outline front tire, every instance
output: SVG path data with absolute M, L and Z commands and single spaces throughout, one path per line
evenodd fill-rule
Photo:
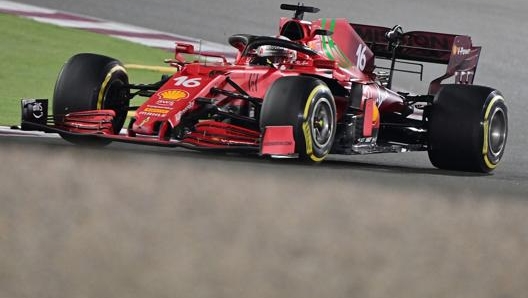
M 487 87 L 468 85 L 445 85 L 437 94 L 434 101 L 429 119 L 429 143 L 428 152 L 431 163 L 436 167 L 441 169 L 488 173 L 494 170 L 499 163 L 504 153 L 508 130 L 508 123 L 507 108 L 502 94 L 498 91 Z
M 261 131 L 268 126 L 293 126 L 295 149 L 301 159 L 313 162 L 320 162 L 327 156 L 331 149 L 335 135 L 336 127 L 336 109 L 333 96 L 327 85 L 322 81 L 313 77 L 299 76 L 282 77 L 274 82 L 266 94 L 263 102 L 260 119 Z
M 103 109 L 110 109 L 115 111 L 116 115 L 112 122 L 113 132 L 118 135 L 126 119 L 129 103 L 129 91 L 126 87 L 129 81 L 127 73 L 120 61 L 106 56 L 88 53 L 82 53 L 71 57 L 62 68 L 55 85 L 53 100 L 53 107 L 54 121 L 56 125 L 60 126 L 63 122 L 64 115 L 73 112 Z M 64 139 L 76 144 L 91 145 L 105 145 L 111 142 L 109 140 L 96 138 L 88 136 L 75 136 L 64 134 L 60 134 Z

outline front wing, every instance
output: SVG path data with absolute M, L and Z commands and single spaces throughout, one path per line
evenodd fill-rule
M 231 152 L 260 153 L 260 133 L 217 122 L 215 126 L 200 123 L 196 130 L 181 140 L 168 139 L 157 136 L 146 136 L 133 134 L 129 131 L 113 134 L 112 121 L 115 114 L 112 110 L 98 110 L 72 113 L 62 116 L 61 125 L 54 125 L 54 116 L 48 115 L 48 99 L 23 99 L 21 103 L 22 112 L 21 129 L 28 131 L 35 130 L 50 133 L 57 133 L 62 136 L 81 137 L 87 141 L 92 140 L 103 139 L 127 143 L 167 147 L 178 147 L 195 150 Z

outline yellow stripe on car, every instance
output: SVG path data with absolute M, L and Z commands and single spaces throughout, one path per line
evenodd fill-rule
M 147 70 L 160 72 L 165 73 L 173 73 L 177 72 L 177 69 L 175 67 L 161 66 L 153 66 L 137 64 L 125 64 L 125 67 L 128 69 Z

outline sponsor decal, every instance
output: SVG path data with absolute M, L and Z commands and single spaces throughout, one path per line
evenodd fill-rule
M 171 100 L 167 100 L 161 99 L 156 101 L 156 105 L 163 106 L 168 106 L 172 107 L 173 106 L 175 101 Z
M 21 99 L 22 115 L 22 120 L 27 120 L 31 122 L 40 124 L 45 125 L 47 124 L 48 108 L 48 103 L 47 99 Z M 23 123 L 21 124 L 23 131 L 28 127 Z
M 162 114 L 149 112 L 141 111 L 140 113 L 139 111 L 139 115 L 143 116 L 156 117 L 161 117 L 164 115 Z
M 170 111 L 166 109 L 158 108 L 149 107 L 144 109 L 145 112 L 149 112 L 162 114 L 166 114 Z
M 471 50 L 463 47 L 459 47 L 455 45 L 454 44 L 452 52 L 454 56 L 455 55 L 466 55 L 470 54 Z
M 167 114 L 170 110 L 168 109 L 152 107 L 148 107 L 144 109 L 145 110 L 139 112 L 139 115 L 157 117 L 162 117 Z
M 372 137 L 368 137 L 366 138 L 359 138 L 358 141 L 360 143 L 372 143 L 373 139 Z
M 309 66 L 313 63 L 312 62 L 308 61 L 301 60 L 303 61 L 295 60 L 297 61 L 293 61 L 292 64 L 302 66 Z
M 139 124 L 139 127 L 141 127 L 150 121 L 150 116 L 146 118 Z
M 157 94 L 160 100 L 164 100 L 179 101 L 177 100 L 185 99 L 189 97 L 189 93 L 187 91 L 179 89 L 169 89 L 160 92 Z
M 32 114 L 35 119 L 39 119 L 40 118 L 44 115 L 43 110 L 44 110 L 42 105 L 43 104 L 39 102 L 35 102 L 32 109 L 33 113 Z

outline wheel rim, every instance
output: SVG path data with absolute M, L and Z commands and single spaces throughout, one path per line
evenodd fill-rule
M 327 98 L 320 98 L 315 105 L 314 108 L 311 119 L 311 124 L 313 141 L 315 146 L 319 148 L 323 148 L 329 144 L 331 140 L 334 128 L 334 116 L 332 106 L 330 102 Z
M 115 111 L 116 115 L 113 122 L 115 133 L 118 133 L 124 123 L 126 119 L 128 108 L 127 95 L 127 91 L 124 87 L 124 83 L 120 80 L 115 80 L 109 84 L 105 92 L 103 102 L 103 109 L 111 109 Z
M 502 108 L 497 108 L 495 110 L 490 118 L 489 123 L 490 123 L 488 136 L 489 142 L 489 148 L 492 155 L 496 157 L 502 152 L 506 140 L 506 136 L 507 132 L 506 115 Z

